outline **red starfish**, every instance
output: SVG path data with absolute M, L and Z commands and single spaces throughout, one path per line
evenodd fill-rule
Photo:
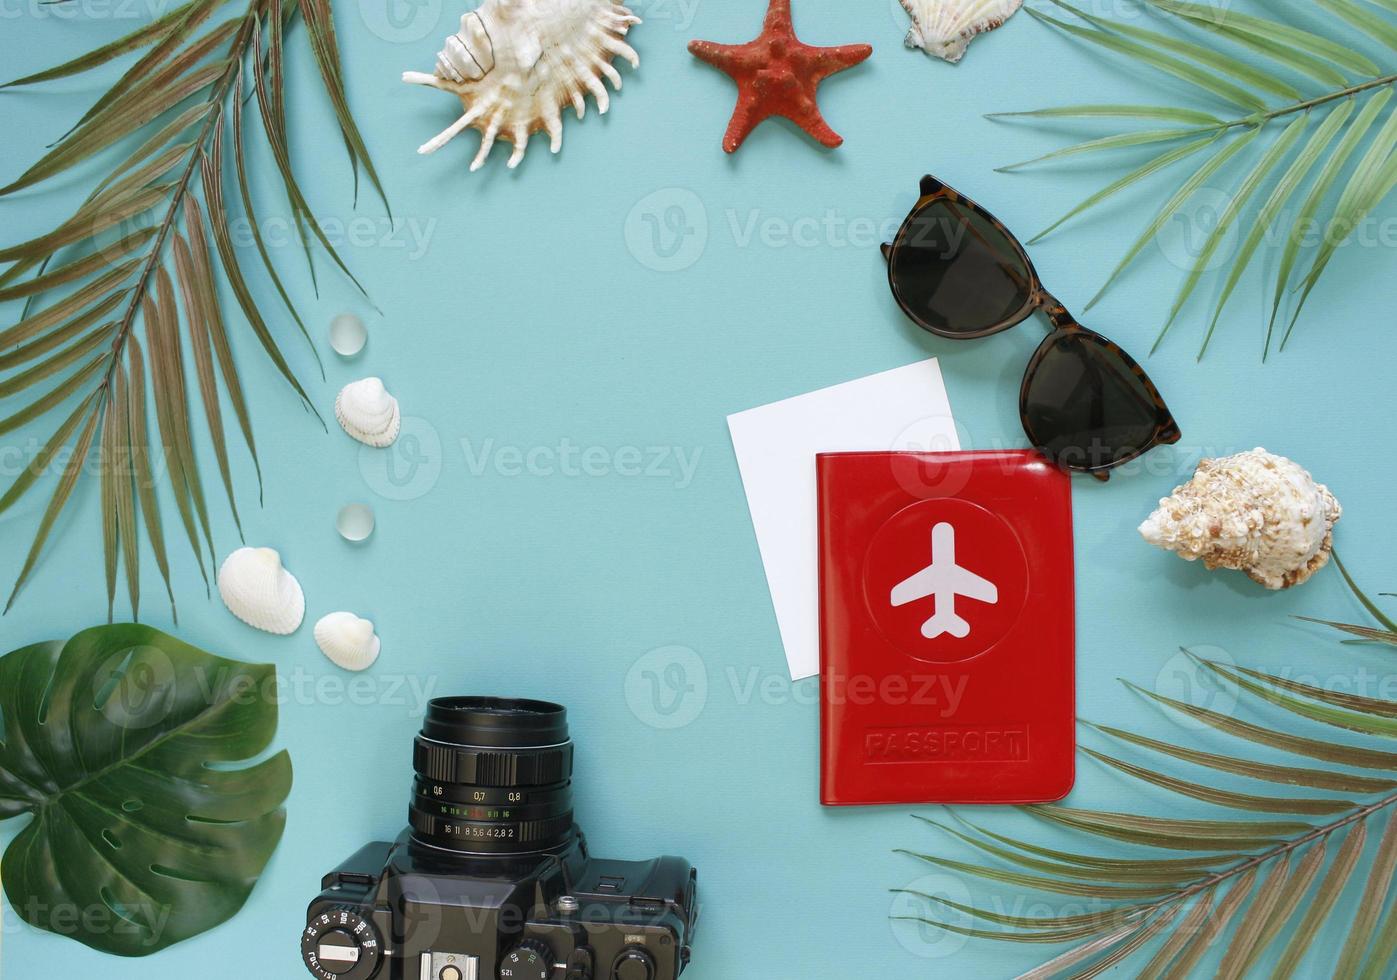
M 823 48 L 804 44 L 796 37 L 792 21 L 790 0 L 770 0 L 762 32 L 757 38 L 743 45 L 727 45 L 694 39 L 688 46 L 691 53 L 731 76 L 739 87 L 738 101 L 722 145 L 727 153 L 733 153 L 760 122 L 775 114 L 790 119 L 825 146 L 838 147 L 844 140 L 824 120 L 818 106 L 816 92 L 820 80 L 868 59 L 873 49 L 865 43 Z

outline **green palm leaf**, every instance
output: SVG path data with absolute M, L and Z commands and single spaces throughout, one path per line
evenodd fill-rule
M 1279 19 L 1239 12 L 1228 6 L 1181 0 L 1136 0 L 1156 14 L 1159 28 L 1098 16 L 1062 0 L 1051 0 L 1070 20 L 1029 10 L 1038 21 L 1124 60 L 1184 81 L 1193 96 L 1230 106 L 1232 114 L 1186 103 L 1159 106 L 1091 105 L 992 114 L 995 119 L 1117 118 L 1178 124 L 1177 128 L 1112 132 L 1002 169 L 1011 170 L 1048 161 L 1070 160 L 1092 151 L 1146 146 L 1172 139 L 1193 139 L 1189 147 L 1174 148 L 1113 181 L 1048 227 L 1043 236 L 1126 189 L 1158 176 L 1172 164 L 1212 144 L 1210 159 L 1179 182 L 1165 205 L 1134 242 L 1087 307 L 1095 305 L 1201 187 L 1219 186 L 1229 201 L 1188 268 L 1155 345 L 1192 309 L 1194 296 L 1206 275 L 1217 271 L 1225 282 L 1202 332 L 1201 358 L 1221 325 L 1223 314 L 1269 233 L 1283 241 L 1263 353 L 1269 354 L 1276 324 L 1291 293 L 1296 293 L 1281 347 L 1290 336 L 1311 295 L 1345 239 L 1397 186 L 1397 121 L 1378 122 L 1397 82 L 1397 65 L 1389 56 L 1375 60 L 1353 46 L 1362 34 L 1397 50 L 1397 0 L 1319 0 L 1332 19 L 1321 33 Z M 1255 141 L 1265 146 L 1258 163 L 1235 176 L 1226 169 L 1243 145 Z M 1235 254 L 1224 256 L 1221 249 L 1235 227 L 1249 228 Z M 1284 162 L 1313 120 L 1317 126 L 1288 166 Z M 1307 246 L 1303 239 L 1316 224 L 1325 232 L 1317 246 Z M 1297 263 L 1308 253 L 1308 266 L 1296 283 Z M 1344 188 L 1336 201 L 1330 192 L 1337 186 Z
M 1335 972 L 1336 977 L 1350 978 L 1356 977 L 1364 961 L 1377 927 L 1381 912 L 1385 904 L 1394 870 L 1397 870 L 1397 820 L 1389 815 L 1387 825 L 1379 844 L 1376 856 L 1358 906 L 1358 911 L 1344 944 L 1342 956 Z
M 1243 758 L 1236 758 L 1174 745 L 1108 726 L 1092 726 L 1118 739 L 1186 761 L 1233 774 L 1276 783 L 1313 788 L 1365 794 L 1383 792 L 1397 789 L 1397 781 L 1353 775 L 1335 770 L 1322 770 L 1257 762 Z
M 1213 114 L 1197 110 L 1158 106 L 1110 104 L 1087 104 L 1023 112 L 988 113 L 985 118 L 1123 118 L 1173 122 L 1203 126 L 1224 124 L 1224 120 Z
M 1204 928 L 1212 916 L 1213 900 L 1213 892 L 1210 890 L 1203 893 L 1180 924 L 1180 928 L 1173 933 L 1141 971 L 1140 977 L 1158 977 L 1192 938 Z
M 58 67 L 11 82 L 15 87 L 82 75 L 128 53 L 141 52 L 64 136 L 0 193 L 45 185 L 81 164 L 99 163 L 105 168 L 92 193 L 73 215 L 26 242 L 0 247 L 0 302 L 25 301 L 20 319 L 0 326 L 0 396 L 17 404 L 0 412 L 0 435 L 60 413 L 35 460 L 0 492 L 0 511 L 12 506 L 37 484 L 56 460 L 68 457 L 15 582 L 10 605 L 38 565 L 52 531 L 82 478 L 83 460 L 95 446 L 102 462 L 98 500 L 109 606 L 114 605 L 119 571 L 124 570 L 133 616 L 139 614 L 139 538 L 146 536 L 174 611 L 174 590 L 157 501 L 157 487 L 166 486 L 207 589 L 210 565 L 217 559 L 214 518 L 195 451 L 198 418 L 209 433 L 213 459 L 234 524 L 241 531 L 233 464 L 222 412 L 229 407 L 263 484 L 248 406 L 233 349 L 248 333 L 307 406 L 311 402 L 269 319 L 260 310 L 265 277 L 305 339 L 310 340 L 261 236 L 252 206 L 242 100 L 253 99 L 294 218 L 312 230 L 337 267 L 354 280 L 311 212 L 291 163 L 282 29 L 298 14 L 304 19 L 307 46 L 357 177 L 361 167 L 382 196 L 377 176 L 348 106 L 329 0 L 284 4 L 279 0 L 251 0 L 241 13 L 227 13 L 223 0 L 191 0 L 136 31 Z M 227 229 L 238 216 L 224 199 L 223 182 L 231 172 L 238 183 L 237 202 L 256 231 L 261 277 L 246 273 Z M 242 316 L 235 325 L 223 313 L 213 251 Z M 231 154 L 224 152 L 229 122 L 235 127 Z M 129 142 L 135 151 L 117 155 L 114 148 Z
M 1046 980 L 1104 951 L 1118 947 L 1147 931 L 1137 924 L 1120 929 L 1109 935 L 1095 939 L 1062 954 L 1040 967 L 1021 975 L 1016 980 Z M 1166 924 L 1170 916 L 1165 916 Z M 1154 930 L 1147 930 L 1152 935 Z
M 1055 19 L 1030 8 L 1028 12 L 1039 20 L 1112 51 L 1132 56 L 1143 63 L 1191 84 L 1203 91 L 1243 109 L 1263 111 L 1267 104 L 1256 94 L 1222 78 L 1190 61 L 1164 53 L 1146 44 L 1128 40 L 1102 30 L 1089 30 Z
M 1239 138 L 1225 144 L 1170 197 L 1151 222 L 1112 271 L 1099 291 L 1087 304 L 1088 311 L 1099 302 L 1111 285 L 1180 210 L 1188 199 L 1259 134 L 1259 129 L 1250 129 Z
M 1249 201 L 1293 147 L 1310 121 L 1306 116 L 1300 116 L 1289 124 L 1278 139 L 1267 149 L 1258 163 L 1246 176 L 1237 190 L 1232 194 L 1202 248 L 1178 293 L 1165 324 L 1153 346 L 1157 347 L 1193 292 L 1227 234 L 1236 222 Z
M 1272 975 L 1276 978 L 1290 977 L 1307 952 L 1315 933 L 1328 917 L 1358 862 L 1366 839 L 1366 824 L 1358 823 L 1349 831 L 1333 863 L 1294 931 Z
M 1061 0 L 1051 0 L 1058 6 L 1100 28 L 1140 42 L 1158 50 L 1165 51 L 1218 72 L 1229 75 L 1251 87 L 1287 99 L 1299 99 L 1302 93 L 1274 74 L 1256 68 L 1230 55 L 1205 46 L 1157 32 L 1136 27 L 1126 23 L 1114 23 L 1091 15 Z
M 1268 959 L 1276 963 L 1270 977 L 1315 976 L 1385 979 L 1397 954 L 1397 906 L 1390 901 L 1397 864 L 1397 780 L 1349 774 L 1346 767 L 1397 770 L 1397 756 L 1383 749 L 1397 702 L 1335 693 L 1255 669 L 1196 661 L 1236 684 L 1242 700 L 1296 723 L 1321 722 L 1359 732 L 1369 744 L 1340 744 L 1264 727 L 1148 692 L 1153 701 L 1210 726 L 1202 736 L 1221 743 L 1210 751 L 1141 736 L 1110 726 L 1089 725 L 1122 746 L 1152 753 L 1143 762 L 1085 747 L 1081 750 L 1129 780 L 1225 812 L 1295 814 L 1321 821 L 1211 818 L 1091 809 L 1063 804 L 1026 806 L 1021 810 L 1094 844 L 1090 847 L 1048 847 L 963 820 L 963 832 L 926 816 L 919 820 L 985 856 L 980 862 L 957 861 L 913 850 L 899 851 L 954 873 L 1024 889 L 1091 900 L 1088 913 L 1045 917 L 999 912 L 910 892 L 933 908 L 918 919 L 968 936 L 1028 943 L 1074 943 L 1069 949 L 1020 977 L 1084 980 L 1135 964 L 1125 975 L 1182 979 L 1196 975 L 1210 949 L 1221 950 L 1214 977 L 1243 980 Z M 1353 792 L 1355 799 L 1255 796 L 1220 785 L 1205 770 L 1278 784 Z M 1324 761 L 1334 768 L 1319 769 L 1247 758 L 1254 745 Z M 960 912 L 981 923 L 973 929 L 940 922 L 936 910 Z M 1157 761 L 1161 755 L 1204 770 L 1174 774 Z M 1365 846 L 1378 825 L 1383 829 L 1368 866 L 1362 866 Z M 1344 942 L 1323 948 L 1314 941 L 1319 934 L 1344 934 Z M 1161 849 L 1184 855 L 1159 859 Z
M 1298 69 L 1309 73 L 1325 84 L 1346 85 L 1348 80 L 1337 71 L 1330 74 L 1314 67 L 1312 56 L 1358 75 L 1373 76 L 1381 73 L 1380 67 L 1359 52 L 1352 51 L 1347 46 L 1312 32 L 1219 6 L 1175 0 L 1149 0 L 1158 8 L 1186 18 L 1195 25 L 1254 48 Z
M 1238 793 L 1171 776 L 1115 758 L 1088 748 L 1082 748 L 1084 753 L 1120 771 L 1146 782 L 1193 798 L 1223 806 L 1255 812 L 1315 815 L 1324 815 L 1351 810 L 1355 805 L 1352 801 L 1337 799 L 1275 798 Z
M 1155 158 L 1103 189 L 1085 199 L 1048 227 L 1029 240 L 1028 244 L 1034 244 L 1071 219 L 1156 172 L 1205 148 L 1218 139 L 1220 134 L 1215 133 L 1170 150 Z
M 1226 305 L 1267 231 L 1279 217 L 1281 212 L 1352 113 L 1354 104 L 1346 102 L 1330 114 L 1316 130 L 1305 147 L 1275 186 L 1269 198 L 1258 214 L 1234 261 L 1207 332 L 1200 355 L 1205 351 L 1217 328 Z
M 1264 684 L 1259 683 L 1224 665 L 1210 661 L 1198 661 L 1216 674 L 1231 681 L 1247 691 L 1303 717 L 1363 734 L 1397 737 L 1397 718 L 1378 716 L 1369 713 L 1345 710 L 1292 697 Z

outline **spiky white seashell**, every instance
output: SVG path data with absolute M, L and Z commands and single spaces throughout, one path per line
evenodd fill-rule
M 902 5 L 912 19 L 912 26 L 905 38 L 907 47 L 920 48 L 930 54 L 952 63 L 959 62 L 975 36 L 996 29 L 1021 8 L 1023 0 L 901 0 Z
M 222 600 L 231 613 L 250 626 L 270 633 L 284 635 L 292 633 L 300 626 L 304 615 L 305 603 L 302 587 L 294 576 L 283 567 L 279 553 L 271 548 L 242 547 L 232 552 L 222 563 L 217 576 L 217 585 Z
M 404 72 L 403 81 L 434 87 L 458 96 L 466 111 L 452 126 L 418 149 L 421 154 L 434 152 L 470 126 L 482 132 L 482 143 L 469 169 L 479 170 L 497 138 L 508 139 L 514 146 L 507 165 L 514 169 L 522 159 L 531 134 L 546 130 L 554 154 L 562 145 L 562 108 L 571 104 L 580 120 L 584 115 L 586 94 L 593 95 L 600 113 L 607 113 L 610 101 L 603 77 L 619 91 L 623 80 L 612 63 L 618 55 L 637 68 L 640 58 L 624 39 L 631 26 L 641 23 L 619 0 L 486 0 L 461 18 L 461 31 L 447 38 L 445 48 L 439 53 L 435 73 Z
M 391 445 L 397 438 L 401 427 L 400 408 L 397 399 L 388 393 L 379 377 L 370 377 L 346 385 L 336 398 L 335 413 L 341 427 L 353 438 L 367 445 L 380 448 Z
M 1332 547 L 1332 527 L 1342 516 L 1342 509 L 1330 491 L 1295 462 L 1260 448 L 1232 456 L 1201 461 L 1191 482 L 1178 487 L 1138 529 L 1147 541 L 1191 561 L 1201 559 L 1209 569 L 1226 568 L 1241 570 L 1270 590 L 1288 588 L 1306 581 L 1328 562 Z
M 315 625 L 314 632 L 316 643 L 327 658 L 341 668 L 351 671 L 362 671 L 371 666 L 380 655 L 380 638 L 375 633 L 374 624 L 351 613 L 342 611 L 331 613 L 321 618 Z

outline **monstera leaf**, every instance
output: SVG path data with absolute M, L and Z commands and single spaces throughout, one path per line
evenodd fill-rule
M 33 926 L 72 937 L 96 949 L 125 956 L 146 956 L 218 925 L 239 911 L 281 838 L 293 770 L 285 752 L 250 767 L 230 767 L 264 752 L 276 731 L 277 707 L 266 695 L 273 668 L 218 658 L 149 627 L 117 624 L 85 630 L 66 642 L 35 643 L 0 658 L 0 731 L 0 821 L 28 814 L 32 819 L 7 848 L 0 869 L 6 894 L 15 911 Z

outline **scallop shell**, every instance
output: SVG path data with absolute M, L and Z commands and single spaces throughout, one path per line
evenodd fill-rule
M 905 44 L 911 48 L 920 48 L 932 55 L 953 63 L 959 62 L 975 36 L 998 28 L 1022 6 L 1023 0 L 901 0 L 902 5 L 912 19 L 912 26 L 905 38 Z
M 450 127 L 418 149 L 422 154 L 434 152 L 470 126 L 482 132 L 482 143 L 469 169 L 479 170 L 498 136 L 514 144 L 507 166 L 514 169 L 523 158 L 531 134 L 546 130 L 555 154 L 562 145 L 562 108 L 571 104 L 580 120 L 585 113 L 585 97 L 590 91 L 601 113 L 607 113 L 610 101 L 603 77 L 619 90 L 623 81 L 612 62 L 618 55 L 637 68 L 640 58 L 624 39 L 631 26 L 641 21 L 617 0 L 487 0 L 461 18 L 461 31 L 447 38 L 445 47 L 438 55 L 435 73 L 405 72 L 404 82 L 430 86 L 457 96 L 467 111 Z
M 331 613 L 321 618 L 315 625 L 314 636 L 317 644 L 326 657 L 338 666 L 348 671 L 362 671 L 371 666 L 378 658 L 380 651 L 380 639 L 375 633 L 373 623 L 352 613 L 340 611 Z
M 222 563 L 217 576 L 217 586 L 224 603 L 231 613 L 250 626 L 274 634 L 284 635 L 293 633 L 303 621 L 305 605 L 304 595 L 298 580 L 283 567 L 279 553 L 271 548 L 243 547 L 232 552 Z
M 398 437 L 401 424 L 400 408 L 396 399 L 387 392 L 380 378 L 370 377 L 346 385 L 336 398 L 335 413 L 340 425 L 351 437 L 364 444 L 380 448 L 391 445 Z
M 1241 570 L 1268 589 L 1277 590 L 1303 583 L 1328 562 L 1332 547 L 1332 527 L 1342 516 L 1342 508 L 1329 490 L 1293 461 L 1258 449 L 1233 456 L 1200 461 L 1192 481 L 1177 488 L 1138 529 L 1146 541 L 1191 561 L 1201 559 L 1209 569 L 1224 568 Z

